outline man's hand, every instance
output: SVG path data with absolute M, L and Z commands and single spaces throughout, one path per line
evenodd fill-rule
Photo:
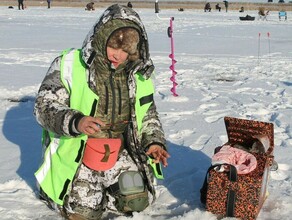
M 78 131 L 87 135 L 91 135 L 99 131 L 101 126 L 105 126 L 105 124 L 100 120 L 96 118 L 89 116 L 84 116 L 79 122 L 77 127 Z
M 160 145 L 157 145 L 153 144 L 155 145 L 150 145 L 149 149 L 146 153 L 147 155 L 151 155 L 154 159 L 153 162 L 156 163 L 162 162 L 163 166 L 166 167 L 168 166 L 167 160 L 170 156 L 167 151 L 163 149 Z

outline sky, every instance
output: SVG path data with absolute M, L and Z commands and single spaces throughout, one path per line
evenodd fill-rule
M 210 165 L 214 149 L 226 143 L 227 137 L 224 121 L 225 116 L 274 123 L 275 146 L 274 154 L 279 166 L 279 170 L 271 172 L 268 187 L 269 195 L 258 217 L 259 220 L 289 220 L 292 215 L 292 168 L 290 164 L 292 153 L 292 40 L 292 22 L 288 11 L 288 21 L 279 21 L 277 12 L 271 12 L 266 20 L 257 19 L 257 11 L 246 11 L 241 14 L 237 11 L 205 13 L 201 10 L 161 10 L 159 14 L 155 14 L 153 9 L 137 9 L 147 30 L 150 44 L 150 53 L 156 68 L 154 76 L 155 90 L 155 99 L 165 133 L 170 155 L 169 166 L 163 169 L 165 179 L 157 181 L 156 187 L 158 198 L 154 204 L 141 213 L 134 213 L 134 217 L 117 217 L 118 220 L 135 219 L 150 220 L 154 219 L 215 220 L 215 215 L 206 211 L 200 201 L 200 191 L 206 171 Z M 36 182 L 33 174 L 41 163 L 41 128 L 37 123 L 32 113 L 36 94 L 41 82 L 54 58 L 60 54 L 62 50 L 73 47 L 80 48 L 87 33 L 105 8 L 99 8 L 91 13 L 81 8 L 55 8 L 47 9 L 45 3 L 43 7 L 29 7 L 22 11 L 0 7 L 0 124 L 1 128 L 0 145 L 0 214 L 2 220 L 62 219 L 38 200 Z M 179 96 L 174 96 L 171 90 L 173 86 L 171 78 L 170 39 L 166 33 L 173 16 L 173 30 L 175 69 L 176 92 Z M 240 21 L 238 17 L 247 15 L 256 16 L 255 21 Z

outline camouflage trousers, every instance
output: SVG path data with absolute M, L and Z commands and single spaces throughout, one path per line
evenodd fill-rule
M 97 171 L 90 169 L 83 164 L 79 168 L 78 172 L 77 172 L 72 184 L 72 188 L 70 194 L 66 197 L 65 202 L 63 208 L 70 220 L 75 218 L 70 218 L 70 215 L 80 215 L 87 219 L 101 219 L 103 213 L 109 211 L 114 212 L 118 212 L 114 204 L 115 203 L 115 199 L 106 189 L 113 184 L 117 182 L 120 175 L 123 172 L 131 170 L 136 172 L 138 169 L 136 165 L 126 150 L 123 150 L 118 159 L 114 167 L 109 170 L 105 171 Z M 82 219 L 84 218 L 76 218 L 78 219 Z

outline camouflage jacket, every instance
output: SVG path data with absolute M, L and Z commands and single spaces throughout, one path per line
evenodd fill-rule
M 142 128 L 139 133 L 135 119 L 135 94 L 136 88 L 135 73 L 140 72 L 146 78 L 150 78 L 154 68 L 149 52 L 148 43 L 148 38 L 144 27 L 137 13 L 130 9 L 119 5 L 114 5 L 104 12 L 88 34 L 82 46 L 82 59 L 87 66 L 87 77 L 89 86 L 100 98 L 96 116 L 102 119 L 106 124 L 115 125 L 109 127 L 96 136 L 118 136 L 123 133 L 126 141 L 125 145 L 135 161 L 140 170 L 143 171 L 148 180 L 150 190 L 154 192 L 149 169 L 146 163 L 147 158 L 145 152 L 150 144 L 158 144 L 166 149 L 166 143 L 163 130 L 156 109 L 155 102 L 149 109 L 142 123 Z M 59 56 L 52 63 L 40 87 L 35 104 L 34 113 L 39 124 L 45 129 L 61 136 L 73 137 L 79 134 L 73 123 L 76 118 L 80 117 L 81 113 L 76 110 L 70 108 L 70 95 L 65 88 L 60 79 L 60 67 L 61 57 Z M 140 34 L 140 59 L 132 62 L 128 62 L 114 70 L 111 66 L 106 56 L 106 44 L 109 37 L 113 31 L 122 27 L 132 27 L 138 30 Z M 109 84 L 110 77 L 114 78 L 112 87 L 107 96 L 105 92 Z M 120 93 L 120 99 L 113 99 L 113 93 Z M 122 121 L 130 121 L 126 126 L 120 126 Z

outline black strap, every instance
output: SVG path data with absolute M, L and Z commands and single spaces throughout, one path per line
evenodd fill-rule
M 223 165 L 228 165 L 229 167 L 229 180 L 233 182 L 236 182 L 237 180 L 237 171 L 236 167 L 230 164 L 225 164 Z
M 92 62 L 96 54 L 95 50 L 94 52 L 93 50 L 90 56 L 87 61 L 87 63 L 89 66 Z
M 85 142 L 86 141 L 82 140 L 80 142 L 80 148 L 79 148 L 77 156 L 75 160 L 76 163 L 79 163 L 82 157 L 83 150 L 84 148 Z
M 202 188 L 200 190 L 200 198 L 201 202 L 205 205 L 206 204 L 207 196 L 208 184 L 208 180 L 209 172 L 216 167 L 223 166 L 229 166 L 229 180 L 233 182 L 236 182 L 237 180 L 237 172 L 236 167 L 230 164 L 217 164 L 209 167 L 206 173 L 206 174 Z M 226 212 L 227 216 L 232 217 L 234 216 L 228 214 L 234 213 L 235 202 L 236 194 L 234 190 L 233 192 L 227 193 L 232 195 L 228 196 L 227 194 L 227 210 Z M 230 189 L 229 191 L 231 191 Z
M 96 113 L 97 99 L 94 99 L 91 110 L 90 115 L 92 117 L 94 117 L 95 113 Z
M 71 180 L 67 179 L 64 184 L 63 189 L 60 194 L 59 197 L 60 200 L 63 200 L 65 195 L 66 195 L 67 190 L 70 183 L 70 181 Z
M 230 189 L 228 190 L 227 199 L 226 216 L 229 217 L 234 217 L 234 213 L 236 198 L 236 191 Z M 236 182 L 237 180 L 237 170 L 235 166 L 229 164 L 229 180 L 233 182 Z
M 228 191 L 227 198 L 226 216 L 229 217 L 234 217 L 235 202 L 236 198 L 236 192 L 233 190 L 229 189 Z
M 139 101 L 140 101 L 140 106 L 141 106 L 148 103 L 152 102 L 154 98 L 153 97 L 153 92 L 152 94 L 142 97 L 141 97 Z
M 117 182 L 111 185 L 107 188 L 108 192 L 112 195 L 116 195 L 120 190 L 119 185 L 119 183 Z
M 220 165 L 213 165 L 209 167 L 206 173 L 206 174 L 202 188 L 201 187 L 200 192 L 201 196 L 200 197 L 201 203 L 206 204 L 207 195 L 208 185 L 208 180 L 209 172 L 216 167 Z

